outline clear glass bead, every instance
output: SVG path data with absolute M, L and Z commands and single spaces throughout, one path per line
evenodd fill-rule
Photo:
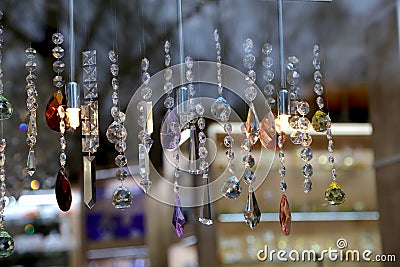
M 312 183 L 310 179 L 308 178 L 306 178 L 303 183 L 303 190 L 305 193 L 309 193 L 312 189 Z
M 141 90 L 141 95 L 144 100 L 147 100 L 151 98 L 152 94 L 152 89 L 150 87 L 146 86 L 147 87 L 143 87 Z
M 198 154 L 200 158 L 206 158 L 208 154 L 208 151 L 206 147 L 204 146 L 200 146 L 198 150 Z
M 199 136 L 199 142 L 203 144 L 206 142 L 206 136 L 204 132 L 200 132 L 198 138 Z
M 268 96 L 273 95 L 275 92 L 275 86 L 271 83 L 267 83 L 264 87 L 264 93 Z
M 64 49 L 62 47 L 56 46 L 58 47 L 53 48 L 52 53 L 53 57 L 57 59 L 61 59 L 64 55 Z
M 52 39 L 53 43 L 57 45 L 61 45 L 64 41 L 64 37 L 62 33 L 56 32 L 58 33 L 54 33 L 52 36 Z
M 167 67 L 164 71 L 164 79 L 166 80 L 170 80 L 172 79 L 172 75 L 173 73 L 172 69 L 168 67 L 168 69 Z
M 117 54 L 114 50 L 110 50 L 108 54 L 109 60 L 113 63 L 115 63 L 113 64 L 117 63 L 118 59 L 118 55 Z
M 114 77 L 118 76 L 119 72 L 119 68 L 117 64 L 112 64 L 110 67 L 110 72 Z
M 318 83 L 314 85 L 314 92 L 318 95 L 322 95 L 324 91 L 324 88 L 322 84 Z
M 287 190 L 287 185 L 285 180 L 281 180 L 280 183 L 280 189 L 283 193 L 284 192 Z
M 250 154 L 249 154 L 245 156 L 244 156 L 242 160 L 243 163 L 245 167 L 249 168 L 253 168 L 255 165 L 255 161 L 254 157 Z
M 111 81 L 112 87 L 114 91 L 118 90 L 119 88 L 119 83 L 118 78 L 114 77 L 113 77 Z
M 265 102 L 266 102 L 266 105 L 271 108 L 275 106 L 276 102 L 275 98 L 271 97 L 268 97 Z
M 275 76 L 273 75 L 275 75 L 273 71 L 271 70 L 266 70 L 264 73 L 263 77 L 265 81 L 272 82 Z
M 150 78 L 150 74 L 147 72 L 143 72 L 142 77 L 142 81 L 145 85 L 146 84 L 149 82 Z
M 313 174 L 313 168 L 311 164 L 307 163 L 302 167 L 302 172 L 304 176 L 304 177 L 308 178 L 312 176 Z
M 322 75 L 320 71 L 318 70 L 314 72 L 314 81 L 318 83 L 320 83 L 322 79 Z
M 229 136 L 225 136 L 224 139 L 224 143 L 225 147 L 229 148 L 233 147 L 234 141 L 234 140 L 231 136 L 227 135 Z
M 305 116 L 309 113 L 310 109 L 310 107 L 308 103 L 309 102 L 303 101 L 299 102 L 299 103 L 297 107 L 297 110 L 300 115 Z
M 62 152 L 59 157 L 60 163 L 61 166 L 65 166 L 67 157 L 66 153 Z
M 313 47 L 313 53 L 314 57 L 318 57 L 320 54 L 320 49 L 318 44 L 315 44 Z
M 263 66 L 266 68 L 270 68 L 272 67 L 274 62 L 272 57 L 268 57 L 270 56 L 266 57 L 265 57 L 262 62 Z
M 26 49 L 25 52 L 26 57 L 31 60 L 32 58 L 33 60 L 36 56 L 36 52 L 37 53 L 35 49 L 31 47 L 30 47 Z
M 228 122 L 224 124 L 224 129 L 225 133 L 230 134 L 232 133 L 232 124 Z
M 310 146 L 312 142 L 312 137 L 310 133 L 306 132 L 305 132 L 301 134 L 301 145 L 304 146 Z
M 237 176 L 233 176 L 229 178 L 223 183 L 223 184 L 221 188 L 221 192 L 224 197 L 231 199 L 236 199 L 240 196 L 242 188 L 240 182 L 236 177 Z
M 247 152 L 251 152 L 253 149 L 253 147 L 248 139 L 243 139 L 243 141 L 241 143 L 241 147 L 243 151 Z
M 292 71 L 297 70 L 300 64 L 300 63 L 299 59 L 295 56 L 289 56 L 287 60 L 286 67 L 287 69 Z
M 165 108 L 169 109 L 173 107 L 174 105 L 174 98 L 170 96 L 168 97 L 164 100 L 164 104 Z
M 143 71 L 147 71 L 149 67 L 149 60 L 147 58 L 143 58 L 141 62 L 141 68 Z
M 279 168 L 279 174 L 282 178 L 283 177 L 286 175 L 286 167 L 283 165 L 282 164 Z
M 292 86 L 290 89 L 290 98 L 291 100 L 295 100 L 299 99 L 301 94 L 301 90 L 300 87 L 296 86 Z
M 254 86 L 250 86 L 245 89 L 245 96 L 247 100 L 251 102 L 255 99 L 257 95 L 257 91 L 255 87 Z
M 297 124 L 299 129 L 303 131 L 306 131 L 310 129 L 311 124 L 308 118 L 306 117 L 300 117 L 298 120 L 298 124 Z
M 195 106 L 196 113 L 200 116 L 203 116 L 205 111 L 204 107 L 201 103 L 197 103 Z
M 54 62 L 53 65 L 53 71 L 57 73 L 62 73 L 64 71 L 65 67 L 65 63 L 62 61 L 58 60 Z
M 312 149 L 309 147 L 303 147 L 300 153 L 300 156 L 303 161 L 310 161 L 312 159 L 313 155 Z
M 189 56 L 188 55 L 185 59 L 185 63 L 187 68 L 189 69 L 193 68 L 193 59 Z
M 208 162 L 203 160 L 203 161 L 200 162 L 200 167 L 199 165 L 200 170 L 205 171 L 207 171 L 209 168 L 209 164 Z
M 293 86 L 298 84 L 300 81 L 301 76 L 299 72 L 294 70 L 293 71 L 289 71 L 287 74 L 287 82 L 291 85 Z
M 245 53 L 250 53 L 253 48 L 253 43 L 252 39 L 248 38 L 244 41 L 243 46 Z
M 236 155 L 233 153 L 235 152 L 230 149 L 228 149 L 225 154 L 228 160 L 231 161 L 234 159 L 234 155 Z
M 255 83 L 256 79 L 256 73 L 255 71 L 251 69 L 251 71 L 250 69 L 245 77 L 246 80 L 249 85 L 250 83 L 250 85 Z
M 321 109 L 324 107 L 324 99 L 323 98 L 319 96 L 318 98 L 317 96 L 316 102 L 320 110 Z
M 248 69 L 252 69 L 254 67 L 255 63 L 255 56 L 252 54 L 247 54 L 243 57 L 243 61 L 244 67 L 246 67 Z
M 127 160 L 125 156 L 126 155 L 121 154 L 119 155 L 117 155 L 115 159 L 115 164 L 119 167 L 123 167 L 127 165 Z
M 314 58 L 313 61 L 313 65 L 316 70 L 320 70 L 321 66 L 321 63 L 319 59 L 318 58 Z
M 198 122 L 198 126 L 200 130 L 203 130 L 205 127 L 205 120 L 202 116 L 200 119 L 199 117 L 197 124 Z
M 266 55 L 270 55 L 272 52 L 273 47 L 271 43 L 265 43 L 262 48 L 262 53 Z
M 256 175 L 255 175 L 254 171 L 247 169 L 246 169 L 244 173 L 243 178 L 244 182 L 248 185 L 250 185 L 254 183 L 256 179 Z
M 170 66 L 171 62 L 171 56 L 168 54 L 165 55 L 164 65 L 166 66 Z
M 167 41 L 169 40 L 165 41 L 164 46 L 164 51 L 165 53 L 169 53 L 170 49 L 170 45 L 171 45 L 169 41 Z
M 65 82 L 63 76 L 59 75 L 56 75 L 53 79 L 53 85 L 58 88 L 60 88 L 64 86 L 65 84 Z
M 117 152 L 121 152 L 121 153 L 126 151 L 127 145 L 125 141 L 121 140 L 117 141 L 115 144 L 115 148 Z

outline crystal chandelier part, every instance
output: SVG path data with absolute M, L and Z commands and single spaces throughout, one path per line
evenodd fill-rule
M 95 156 L 83 156 L 83 181 L 84 179 L 83 188 L 83 199 L 88 208 L 92 209 L 96 202 L 96 173 Z
M 60 125 L 61 119 L 58 113 L 59 106 L 60 107 L 66 107 L 67 103 L 67 102 L 66 98 L 64 94 L 61 90 L 57 90 L 53 95 L 49 101 L 46 107 L 46 113 L 45 111 L 46 118 L 46 122 L 50 129 L 54 130 L 55 131 L 60 132 Z M 68 124 L 67 122 L 67 126 L 68 128 Z
M 331 121 L 329 115 L 324 112 L 320 110 L 317 110 L 313 116 L 312 119 L 312 125 L 313 129 L 317 132 L 323 132 L 327 130 L 331 125 Z
M 69 210 L 71 206 L 72 200 L 72 195 L 70 182 L 66 175 L 65 170 L 64 168 L 61 168 L 58 173 L 57 175 L 55 187 L 55 192 L 58 205 L 60 209 L 60 210 L 65 212 Z
M 282 231 L 285 236 L 287 236 L 290 234 L 291 226 L 291 221 L 292 221 L 291 217 L 291 213 L 289 205 L 289 203 L 285 194 L 283 194 L 281 198 L 280 205 L 279 218 L 281 226 Z
M 249 140 L 251 145 L 254 145 L 258 140 L 260 132 L 259 125 L 260 127 L 260 123 L 256 114 L 254 106 L 251 104 L 249 109 L 248 112 L 246 123 L 246 135 Z
M 9 256 L 13 253 L 14 249 L 14 241 L 13 237 L 5 230 L 6 229 L 0 228 L 0 258 L 5 258 Z
M 221 192 L 223 196 L 229 199 L 236 199 L 240 196 L 242 189 L 242 187 L 239 180 L 238 180 L 236 176 L 231 176 L 224 182 L 221 188 Z
M 229 118 L 231 112 L 231 108 L 226 99 L 220 96 L 220 97 L 217 98 L 211 106 L 211 113 L 213 118 L 220 121 L 227 121 Z
M 178 117 L 177 116 L 173 110 L 168 110 L 163 120 L 160 132 L 160 139 L 162 147 L 167 150 L 172 151 L 178 148 L 180 140 L 181 140 L 181 131 Z
M 117 209 L 123 210 L 131 207 L 133 199 L 131 192 L 124 186 L 122 185 L 120 185 L 114 192 L 113 194 L 112 201 L 113 206 Z
M 325 192 L 325 200 L 331 205 L 341 205 L 346 199 L 346 194 L 338 184 L 334 181 L 333 180 Z
M 251 229 L 255 229 L 255 228 L 259 223 L 261 219 L 261 214 L 255 194 L 251 189 L 248 194 L 246 205 L 244 212 L 244 218 L 246 223 Z
M 180 239 L 183 235 L 183 230 L 184 226 L 187 222 L 185 217 L 182 211 L 179 195 L 177 193 L 175 196 L 175 201 L 174 210 L 173 214 L 172 223 L 175 229 L 177 235 Z
M 13 112 L 13 108 L 11 102 L 1 94 L 0 95 L 0 120 L 4 120 L 8 119 L 12 116 Z
M 277 133 L 275 129 L 275 117 L 273 113 L 272 112 L 268 112 L 262 120 L 260 124 L 260 141 L 263 147 L 270 150 L 275 150 L 277 147 L 276 141 L 277 137 Z

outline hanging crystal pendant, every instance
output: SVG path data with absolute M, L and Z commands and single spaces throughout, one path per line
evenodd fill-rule
M 232 176 L 226 180 L 223 184 L 221 188 L 221 192 L 224 197 L 231 199 L 236 199 L 240 196 L 242 189 L 242 187 L 239 180 L 238 180 L 236 176 Z
M 229 118 L 231 112 L 231 108 L 226 99 L 221 96 L 214 101 L 214 102 L 211 107 L 211 113 L 214 119 L 221 121 L 227 121 Z
M 61 119 L 58 114 L 58 108 L 61 106 L 67 107 L 67 102 L 66 98 L 64 94 L 61 90 L 57 90 L 53 95 L 49 101 L 46 107 L 46 113 L 45 111 L 46 118 L 46 122 L 50 129 L 54 130 L 55 131 L 60 132 L 60 123 Z M 66 117 L 66 128 L 68 128 L 68 122 Z
M 9 256 L 13 253 L 14 249 L 14 242 L 13 238 L 5 229 L 1 228 L 0 229 L 0 258 L 5 258 Z
M 95 160 L 95 156 L 83 156 L 83 164 L 84 186 L 84 202 L 87 206 L 87 207 L 91 209 L 95 204 L 96 202 L 96 175 Z
M 12 116 L 13 110 L 13 108 L 11 102 L 1 94 L 0 95 L 0 120 L 4 120 L 8 119 Z
M 199 222 L 205 225 L 212 225 L 213 223 L 212 218 L 211 201 L 209 183 L 209 178 L 208 174 L 203 174 L 204 183 L 203 188 L 203 193 L 202 206 L 200 207 L 200 211 Z
M 184 226 L 186 223 L 187 222 L 185 217 L 182 211 L 179 195 L 177 194 L 175 194 L 175 201 L 173 217 L 172 219 L 172 223 L 175 229 L 177 235 L 180 239 L 183 235 L 183 230 Z
M 34 150 L 29 150 L 27 162 L 27 173 L 32 177 L 36 170 L 36 166 L 35 155 Z
M 114 191 L 112 199 L 112 203 L 115 208 L 123 210 L 131 207 L 132 202 L 133 198 L 131 193 L 125 186 L 121 185 Z
M 198 146 L 199 141 L 201 142 L 205 141 L 205 136 L 203 132 L 199 133 L 199 137 L 197 134 L 196 127 L 195 125 L 191 125 L 190 128 L 189 147 L 189 164 L 190 172 L 193 173 L 197 173 L 197 169 L 198 149 L 199 144 Z
M 260 131 L 260 141 L 263 147 L 267 149 L 274 150 L 278 149 L 276 139 L 277 141 L 277 134 L 275 128 L 275 117 L 273 113 L 272 112 L 268 112 L 262 120 L 259 127 Z
M 291 214 L 289 204 L 287 198 L 285 194 L 282 194 L 282 197 L 280 203 L 280 207 L 279 218 L 281 226 L 282 231 L 284 235 L 288 236 L 290 234 L 291 224 Z
M 331 183 L 325 192 L 325 200 L 331 205 L 338 205 L 342 204 L 345 200 L 346 198 L 346 194 L 342 189 L 336 182 L 337 181 L 332 181 Z
M 70 182 L 66 175 L 65 170 L 64 168 L 61 168 L 58 173 L 57 176 L 55 188 L 55 192 L 58 205 L 60 209 L 61 210 L 65 212 L 69 210 L 71 206 L 72 200 L 72 195 Z
M 254 106 L 251 103 L 248 113 L 246 123 L 246 135 L 249 140 L 251 145 L 254 145 L 257 141 L 259 137 L 260 131 L 259 127 L 260 123 L 256 114 Z
M 322 111 L 321 110 L 317 110 L 313 116 L 312 119 L 312 125 L 313 129 L 317 132 L 323 132 L 327 130 L 330 126 L 331 125 L 331 121 L 328 115 Z
M 174 111 L 173 111 L 169 109 L 168 110 L 163 120 L 160 135 L 161 144 L 164 149 L 171 151 L 175 150 L 178 146 L 181 138 L 181 131 L 178 117 L 177 116 Z
M 247 200 L 246 205 L 244 212 L 244 216 L 246 224 L 252 229 L 253 229 L 259 224 L 261 217 L 261 212 L 258 205 L 254 191 L 250 189 Z

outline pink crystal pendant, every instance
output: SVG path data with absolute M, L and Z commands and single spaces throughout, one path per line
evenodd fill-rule
M 289 203 L 285 194 L 282 194 L 282 197 L 280 203 L 280 208 L 279 217 L 282 231 L 285 236 L 287 236 L 290 234 L 291 224 L 291 214 L 290 210 Z
M 176 194 L 175 197 L 174 213 L 173 214 L 172 223 L 175 229 L 177 235 L 180 239 L 183 235 L 183 230 L 184 226 L 187 222 L 185 217 L 182 211 L 181 206 L 180 199 L 178 194 Z
M 61 210 L 65 212 L 69 210 L 71 206 L 72 200 L 72 195 L 70 182 L 66 175 L 65 170 L 64 168 L 61 168 L 58 173 L 57 176 L 55 188 L 56 197 L 58 205 L 60 209 Z

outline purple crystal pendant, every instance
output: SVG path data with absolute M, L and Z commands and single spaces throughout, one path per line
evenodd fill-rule
M 180 239 L 183 235 L 183 230 L 184 226 L 187 222 L 185 217 L 182 211 L 181 206 L 180 199 L 178 194 L 176 194 L 175 197 L 174 213 L 173 214 L 172 223 L 175 229 L 177 235 Z

